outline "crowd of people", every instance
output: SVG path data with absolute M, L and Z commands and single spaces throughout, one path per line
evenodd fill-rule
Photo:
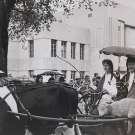
M 107 99 L 111 99 L 115 101 L 122 98 L 127 97 L 131 98 L 135 98 L 135 88 L 134 84 L 135 80 L 134 74 L 135 70 L 135 58 L 133 57 L 129 57 L 128 56 L 126 65 L 127 67 L 127 72 L 122 78 L 121 80 L 119 76 L 116 76 L 119 74 L 114 73 L 113 67 L 113 63 L 111 60 L 107 59 L 103 60 L 102 63 L 104 70 L 105 73 L 104 74 L 101 78 L 98 73 L 94 73 L 94 75 L 92 79 L 91 80 L 89 75 L 86 75 L 85 77 L 79 76 L 74 79 L 75 80 L 71 79 L 68 83 L 71 87 L 75 88 L 78 93 L 79 98 L 80 97 L 83 95 L 93 91 L 96 92 L 103 92 L 102 98 Z M 48 80 L 48 82 L 58 82 L 65 83 L 65 80 L 64 75 L 58 75 L 54 78 L 53 74 Z M 41 83 L 43 82 L 43 78 L 41 75 L 33 76 L 34 80 L 35 78 L 36 83 Z
M 114 73 L 113 64 L 113 63 L 111 60 L 107 59 L 103 60 L 102 63 L 104 71 L 104 74 L 101 78 L 98 73 L 94 73 L 93 77 L 91 80 L 89 75 L 85 75 L 84 79 L 82 76 L 77 77 L 73 80 L 72 78 L 68 83 L 71 87 L 75 88 L 78 94 L 79 100 L 84 94 L 95 92 L 93 93 L 98 93 L 102 92 L 102 95 L 99 101 L 99 105 L 101 99 L 107 100 L 109 99 L 114 102 L 122 99 L 123 98 L 130 98 L 135 99 L 135 58 L 133 57 L 128 57 L 126 63 L 127 70 L 125 75 L 121 78 L 120 77 L 120 73 L 118 72 Z M 63 127 L 58 127 L 53 135 L 62 135 L 60 134 L 69 135 L 74 135 L 74 125 L 73 128 L 69 128 L 66 126 L 61 126 Z M 80 100 L 80 102 L 78 104 L 79 107 L 81 112 L 85 114 L 86 113 L 88 113 L 86 108 L 90 101 L 88 98 L 87 98 Z M 54 77 L 53 75 L 48 78 L 48 83 L 57 82 L 65 83 L 65 80 L 64 75 L 59 75 Z M 43 77 L 40 75 L 38 75 L 33 77 L 36 83 L 43 83 Z
M 120 77 L 120 73 L 114 73 L 113 64 L 113 63 L 111 60 L 107 59 L 103 60 L 102 63 L 105 74 L 101 77 L 97 74 L 99 73 L 94 73 L 94 77 L 93 77 L 91 82 L 90 77 L 91 76 L 86 75 L 83 80 L 81 77 L 76 77 L 75 80 L 73 80 L 71 79 L 68 84 L 74 88 L 75 88 L 78 93 L 78 97 L 81 98 L 84 94 L 91 93 L 91 92 L 98 93 L 102 92 L 102 95 L 100 99 L 101 100 L 102 99 L 108 100 L 109 99 L 112 101 L 116 101 L 126 97 L 135 99 L 135 58 L 133 57 L 128 57 L 127 60 L 126 64 L 127 70 L 126 74 L 121 78 Z M 82 101 L 81 105 L 80 103 L 80 108 L 83 113 L 86 113 L 85 106 L 84 102 L 86 102 L 86 101 Z M 100 103 L 100 101 L 99 100 L 99 105 Z M 88 100 L 87 102 L 89 102 Z
M 120 74 L 119 72 L 115 73 L 113 71 L 113 63 L 111 60 L 107 59 L 103 60 L 102 63 L 105 73 L 101 78 L 97 73 L 94 74 L 94 78 L 92 80 L 92 84 L 89 76 L 85 76 L 85 79 L 83 80 L 82 81 L 80 77 L 78 77 L 74 80 L 70 80 L 69 85 L 70 85 L 76 89 L 78 93 L 79 98 L 80 97 L 85 93 L 90 92 L 88 91 L 94 90 L 95 93 L 102 92 L 102 95 L 100 100 L 102 99 L 105 101 L 109 99 L 113 101 L 114 102 L 122 99 L 123 98 L 130 98 L 135 99 L 135 58 L 133 57 L 128 57 L 127 60 L 126 64 L 127 70 L 126 74 L 121 78 L 120 79 Z M 84 101 L 83 99 L 78 105 L 83 113 L 86 113 Z M 74 135 L 74 133 L 73 129 L 67 129 L 71 132 L 70 134 Z M 99 105 L 100 103 L 101 102 L 99 100 Z M 65 132 L 67 131 L 64 128 Z M 63 131 L 62 133 L 64 133 Z

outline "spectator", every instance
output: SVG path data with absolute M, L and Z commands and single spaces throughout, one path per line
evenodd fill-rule
M 97 81 L 95 77 L 92 79 L 92 83 L 91 86 L 95 91 L 97 88 Z
M 97 83 L 97 87 L 101 79 L 101 77 L 99 76 L 96 77 Z
M 96 89 L 101 79 L 100 75 L 99 77 L 98 75 L 95 79 L 95 76 L 92 80 L 93 85 L 94 87 L 95 85 Z
M 59 82 L 60 75 L 56 75 L 55 80 L 55 82 Z
M 41 75 L 37 75 L 36 83 L 43 83 L 43 77 Z
M 98 73 L 94 73 L 94 76 L 95 78 L 99 76 L 99 74 Z
M 82 84 L 84 85 L 82 86 L 87 88 L 85 89 L 89 89 L 91 81 L 90 80 L 90 76 L 88 75 L 86 75 Z
M 60 82 L 64 83 L 65 81 L 63 74 L 61 77 L 60 75 L 59 82 Z
M 73 87 L 74 83 L 74 81 L 75 80 L 71 79 L 68 84 L 72 87 Z
M 55 82 L 55 80 L 52 74 L 51 76 L 48 81 L 48 82 L 53 83 L 51 82 Z
M 35 75 L 33 75 L 33 78 L 36 83 L 37 76 Z
M 12 77 L 12 74 L 9 74 L 8 77 Z
M 76 77 L 75 81 L 75 85 L 74 83 L 73 88 L 75 88 L 77 91 L 78 93 L 80 91 L 81 85 L 81 78 L 80 77 Z

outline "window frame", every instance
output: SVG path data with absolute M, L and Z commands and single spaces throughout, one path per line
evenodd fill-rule
M 61 58 L 66 58 L 67 48 L 67 42 L 65 41 L 61 41 Z
M 85 71 L 80 71 L 81 77 L 81 79 L 84 79 L 85 75 Z
M 64 76 L 65 80 L 67 77 L 67 70 L 61 70 L 61 72 Z
M 71 59 L 75 59 L 75 55 L 76 53 L 75 54 L 76 50 L 76 43 L 72 42 L 71 43 Z
M 57 47 L 57 40 L 51 39 L 51 57 L 56 57 Z
M 84 60 L 84 51 L 85 47 L 84 49 L 85 45 L 86 44 L 80 44 L 80 60 Z
M 28 40 L 29 50 L 29 58 L 33 58 L 34 56 L 34 40 Z
M 34 72 L 34 70 L 28 70 L 29 77 L 33 78 Z
M 75 80 L 76 76 L 76 71 L 71 71 L 71 79 Z

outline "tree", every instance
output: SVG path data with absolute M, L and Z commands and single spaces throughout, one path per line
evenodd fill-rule
M 4 71 L 3 77 L 7 75 L 7 63 L 8 45 L 8 41 L 9 37 L 12 38 L 18 38 L 22 35 L 26 35 L 26 36 L 30 34 L 34 31 L 34 32 L 38 33 L 42 30 L 41 29 L 45 27 L 49 30 L 50 24 L 51 23 L 56 20 L 53 14 L 57 11 L 58 8 L 63 8 L 65 16 L 66 15 L 70 15 L 70 10 L 78 6 L 78 7 L 85 6 L 87 10 L 88 9 L 92 10 L 91 6 L 92 0 L 79 0 L 75 2 L 74 0 L 0 0 L 0 57 L 0 70 Z M 116 6 L 114 5 L 118 4 L 110 0 L 102 0 L 99 4 L 100 7 L 102 3 L 106 6 L 111 5 L 109 4 Z

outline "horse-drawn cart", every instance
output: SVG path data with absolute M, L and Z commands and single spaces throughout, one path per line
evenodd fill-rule
M 11 91 L 9 93 L 14 95 L 18 101 L 20 100 L 23 105 L 21 105 L 21 109 L 19 106 L 18 112 L 20 113 L 8 111 L 10 110 L 9 109 L 5 101 L 9 94 L 7 94 L 2 100 L 0 97 L 0 128 L 0 134 L 9 135 L 24 135 L 24 132 L 25 126 L 28 126 L 28 129 L 34 133 L 34 135 L 43 135 L 44 133 L 47 135 L 53 131 L 57 126 L 68 125 L 69 127 L 74 124 L 74 125 L 78 124 L 83 135 L 84 134 L 99 134 L 106 135 L 104 134 L 113 135 L 118 135 L 119 133 L 119 126 L 116 125 L 122 125 L 122 128 L 123 126 L 123 122 L 129 120 L 129 118 L 125 118 L 105 117 L 100 117 L 96 115 L 81 114 L 77 114 L 77 106 L 78 102 L 77 93 L 74 89 L 69 86 L 68 86 L 61 84 L 56 83 L 50 84 L 48 83 L 41 86 L 36 85 L 30 86 L 21 87 L 20 90 Z M 83 96 L 82 98 L 86 98 L 90 97 L 90 98 L 92 102 L 91 106 L 94 107 L 95 104 L 102 94 L 102 92 L 98 92 L 100 93 L 90 93 Z M 18 122 L 18 119 L 14 116 L 20 116 L 20 120 Z M 132 131 L 130 135 L 134 135 L 134 131 Z M 11 90 L 13 88 L 9 86 L 7 87 Z M 123 128 L 125 130 L 124 132 L 125 134 L 127 129 Z M 64 124 L 59 124 L 59 123 L 63 123 Z
M 112 116 L 102 116 L 102 117 L 98 115 L 84 114 L 75 114 L 68 118 L 69 119 L 60 118 L 44 117 L 35 115 L 31 115 L 31 116 L 27 114 L 21 113 L 17 113 L 9 111 L 8 112 L 9 114 L 16 115 L 25 118 L 29 119 L 27 118 L 31 117 L 32 120 L 38 120 L 46 122 L 57 123 L 55 124 L 48 125 L 48 128 L 53 127 L 55 127 L 72 124 L 76 126 L 74 127 L 78 127 L 79 126 L 82 135 L 117 135 L 126 135 L 127 129 L 125 123 L 125 121 L 132 120 L 135 118 L 120 118 Z M 89 97 L 96 97 L 97 93 L 96 92 L 96 96 L 95 95 L 95 94 L 91 93 L 83 96 L 80 100 L 89 96 Z M 134 131 L 135 129 L 133 129 L 131 133 L 130 131 L 130 135 L 134 135 L 135 131 Z M 97 103 L 94 101 L 92 98 L 93 103 Z M 63 123 L 64 124 L 59 124 L 59 123 Z M 78 135 L 78 132 L 75 133 Z M 102 94 L 100 93 L 102 92 L 98 93 L 99 94 Z M 98 95 L 98 96 L 99 98 L 100 96 Z M 78 130 L 79 129 L 75 128 L 76 129 Z
M 60 126 L 65 125 L 69 123 L 73 123 L 74 125 L 78 124 L 80 128 L 82 134 L 85 135 L 85 134 L 90 135 L 96 134 L 105 135 L 118 135 L 120 134 L 126 135 L 126 130 L 127 129 L 123 129 L 125 132 L 124 134 L 119 130 L 120 126 L 119 125 L 125 121 L 129 120 L 133 120 L 135 118 L 118 118 L 109 116 L 104 117 L 100 117 L 95 115 L 82 114 L 78 114 L 77 116 L 77 120 L 75 119 L 67 119 L 57 118 L 43 117 L 39 116 L 31 115 L 32 119 L 40 120 L 48 122 L 53 122 L 64 123 L 62 124 L 51 125 L 53 126 L 51 127 L 56 126 Z M 28 119 L 29 115 L 27 114 L 20 113 L 16 113 L 9 111 L 8 111 L 8 113 L 22 117 L 27 117 Z M 130 135 L 134 135 L 134 128 L 131 134 L 130 132 Z M 122 128 L 124 128 L 123 126 Z

